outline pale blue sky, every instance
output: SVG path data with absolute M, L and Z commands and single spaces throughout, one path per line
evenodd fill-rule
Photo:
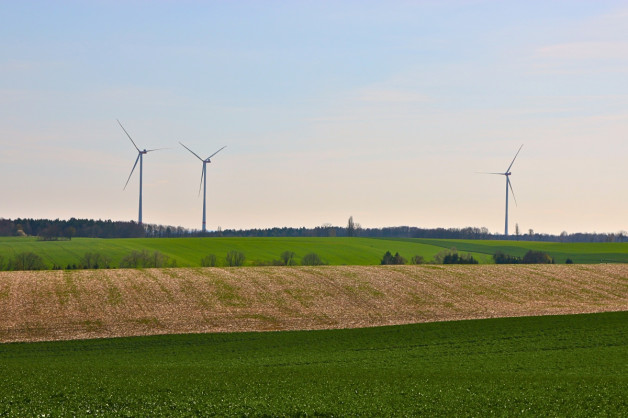
M 201 164 L 176 143 L 180 140 L 204 157 L 227 145 L 208 168 L 208 229 L 345 224 L 350 214 L 364 226 L 409 225 L 427 227 L 487 226 L 492 232 L 503 231 L 504 178 L 475 174 L 476 171 L 505 171 L 520 144 L 526 144 L 511 171 L 518 206 L 511 205 L 511 226 L 551 233 L 586 231 L 611 232 L 628 229 L 628 163 L 628 4 L 617 1 L 413 1 L 181 2 L 177 1 L 0 2 L 0 213 L 1 217 L 137 219 L 137 175 L 122 189 L 137 153 L 115 121 L 118 117 L 141 148 L 172 147 L 146 156 L 144 168 L 144 221 L 200 228 L 202 202 L 197 195 Z

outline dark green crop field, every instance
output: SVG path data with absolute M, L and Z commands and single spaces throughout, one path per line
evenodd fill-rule
M 546 251 L 555 258 L 557 263 L 563 263 L 569 258 L 576 263 L 628 262 L 628 243 L 601 243 L 587 244 L 510 241 L 460 240 L 344 238 L 184 238 L 111 239 L 77 238 L 70 241 L 39 241 L 31 237 L 0 237 L 0 263 L 5 262 L 17 253 L 30 251 L 39 254 L 50 268 L 55 264 L 64 268 L 69 264 L 80 264 L 81 257 L 87 252 L 98 252 L 111 258 L 113 266 L 117 267 L 121 259 L 133 251 L 159 251 L 174 260 L 179 267 L 199 267 L 202 258 L 210 254 L 215 254 L 219 264 L 223 262 L 228 251 L 234 250 L 243 252 L 246 258 L 245 265 L 251 265 L 261 262 L 269 262 L 280 257 L 281 252 L 290 251 L 295 252 L 297 264 L 306 253 L 315 252 L 328 265 L 378 265 L 386 251 L 398 252 L 408 260 L 415 255 L 421 255 L 428 262 L 443 249 L 457 248 L 461 252 L 469 252 L 481 263 L 492 263 L 492 255 L 499 250 L 512 255 L 521 256 L 530 249 Z
M 628 312 L 598 314 L 480 320 L 347 330 L 295 332 L 183 335 L 40 343 L 17 343 L 0 345 L 0 416 L 61 416 L 80 415 L 149 416 L 169 415 L 272 416 L 419 416 L 489 416 L 493 415 L 554 416 L 628 416 Z

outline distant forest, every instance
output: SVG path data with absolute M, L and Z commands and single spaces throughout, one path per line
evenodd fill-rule
M 75 237 L 110 238 L 133 238 L 214 237 L 349 237 L 354 236 L 376 238 L 423 238 L 446 239 L 514 240 L 558 242 L 628 242 L 628 233 L 621 231 L 617 233 L 570 233 L 564 232 L 560 235 L 540 234 L 530 230 L 526 233 L 507 236 L 490 233 L 487 228 L 468 227 L 464 228 L 424 228 L 404 226 L 376 228 L 362 228 L 350 218 L 347 226 L 335 226 L 328 224 L 312 228 L 279 227 L 262 229 L 220 229 L 203 233 L 199 230 L 164 225 L 146 224 L 141 225 L 133 221 L 123 221 L 80 219 L 72 218 L 68 220 L 28 219 L 0 219 L 0 236 L 35 236 L 43 240 L 71 239 Z

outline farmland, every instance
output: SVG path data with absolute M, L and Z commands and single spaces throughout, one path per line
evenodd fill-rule
M 220 263 L 230 250 L 242 251 L 246 257 L 245 265 L 268 262 L 278 258 L 283 251 L 294 251 L 298 262 L 307 253 L 313 252 L 319 255 L 325 263 L 332 265 L 378 265 L 385 251 L 398 252 L 407 259 L 415 255 L 421 255 L 428 262 L 440 251 L 454 247 L 463 252 L 469 252 L 481 263 L 492 263 L 492 255 L 498 250 L 514 255 L 522 255 L 530 249 L 546 251 L 555 258 L 557 263 L 564 263 L 568 257 L 577 263 L 628 262 L 628 243 L 606 243 L 584 244 L 507 241 L 434 240 L 420 239 L 320 238 L 171 238 L 149 239 L 112 239 L 76 238 L 70 241 L 39 241 L 31 237 L 0 237 L 0 258 L 8 259 L 20 252 L 33 252 L 40 255 L 48 267 L 56 265 L 63 267 L 79 263 L 82 256 L 87 252 L 98 252 L 111 258 L 113 266 L 118 266 L 121 259 L 132 251 L 158 251 L 173 259 L 178 267 L 199 267 L 201 258 L 214 253 Z
M 548 242 L 520 241 L 467 240 L 410 239 L 405 241 L 438 246 L 444 248 L 456 247 L 459 251 L 491 255 L 499 250 L 511 255 L 522 256 L 529 250 L 548 252 L 558 263 L 564 263 L 567 258 L 571 258 L 574 263 L 582 263 L 589 264 L 609 262 L 622 263 L 628 263 L 628 243 L 570 243 Z
M 181 415 L 260 416 L 334 416 L 353 415 L 376 416 L 480 416 L 501 415 L 546 416 L 626 416 L 628 412 L 628 339 L 628 312 L 596 314 L 476 320 L 359 329 L 291 332 L 175 335 L 111 339 L 0 345 L 0 415 L 56 416 L 83 415 L 150 416 Z
M 23 251 L 31 251 L 40 255 L 49 266 L 56 264 L 64 267 L 68 264 L 78 263 L 85 252 L 99 252 L 111 257 L 114 265 L 118 265 L 121 258 L 133 251 L 159 251 L 176 261 L 179 267 L 199 267 L 201 258 L 209 254 L 215 254 L 219 260 L 224 260 L 228 251 L 234 250 L 243 252 L 246 257 L 246 264 L 251 265 L 258 261 L 270 261 L 278 258 L 283 251 L 289 250 L 295 252 L 298 258 L 310 252 L 315 252 L 327 263 L 333 265 L 378 265 L 385 251 L 400 252 L 408 258 L 416 254 L 423 255 L 427 260 L 432 258 L 443 248 L 424 243 L 391 241 L 361 238 L 166 238 L 106 239 L 76 238 L 70 241 L 39 241 L 31 237 L 0 237 L 0 254 L 6 258 Z M 487 261 L 491 257 L 481 254 L 476 254 Z
M 59 271 L 0 272 L 0 341 L 26 341 L 200 332 L 260 331 L 365 327 L 474 318 L 504 317 L 628 310 L 628 265 L 466 265 L 270 267 L 225 268 L 130 269 Z

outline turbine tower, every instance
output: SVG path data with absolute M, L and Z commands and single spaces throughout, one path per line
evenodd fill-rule
M 143 156 L 149 152 L 163 149 L 164 148 L 147 150 L 148 149 L 140 150 L 126 130 L 122 125 L 119 120 L 117 120 L 119 124 L 138 152 L 138 155 L 136 159 L 130 174 L 124 187 L 123 190 L 125 190 L 135 169 L 139 160 L 140 164 L 139 179 L 139 207 L 138 224 L 142 225 L 142 188 L 143 166 Z
M 203 190 L 203 204 L 202 227 L 202 233 L 206 232 L 206 165 L 212 161 L 210 159 L 227 146 L 224 146 L 211 155 L 205 159 L 203 159 L 190 149 L 186 146 L 183 143 L 179 142 L 180 144 L 200 160 L 201 160 L 203 164 L 201 178 L 201 183 L 199 187 L 199 194 L 200 196 L 201 186 Z
M 520 151 L 524 144 L 522 144 L 516 154 L 511 163 L 507 169 L 504 173 L 483 173 L 485 174 L 489 174 L 502 175 L 506 177 L 506 193 L 505 216 L 505 236 L 508 236 L 508 209 L 509 187 L 512 194 L 516 204 L 517 204 L 515 195 L 512 186 L 511 182 L 509 178 L 511 174 L 512 174 L 510 170 L 514 163 Z

